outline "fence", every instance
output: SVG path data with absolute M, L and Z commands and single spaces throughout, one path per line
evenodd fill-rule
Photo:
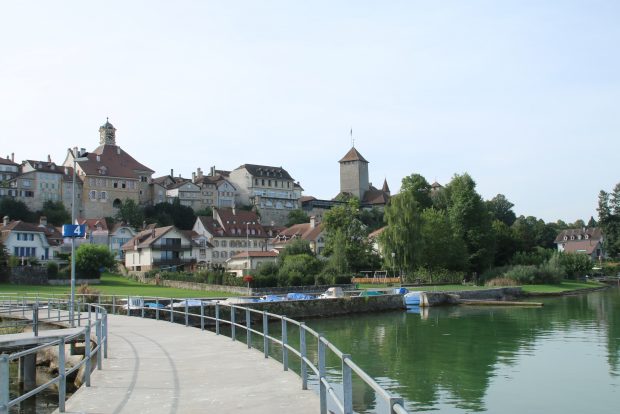
M 107 313 L 102 306 L 83 304 L 78 303 L 76 307 L 77 313 L 70 322 L 69 303 L 57 299 L 37 300 L 33 301 L 24 297 L 20 299 L 12 296 L 0 296 L 0 316 L 11 318 L 20 318 L 24 321 L 21 325 L 32 326 L 33 337 L 39 337 L 39 326 L 44 323 L 62 324 L 77 323 L 79 329 L 54 340 L 41 338 L 42 344 L 23 351 L 0 355 L 0 414 L 8 413 L 10 408 L 56 384 L 58 389 L 58 406 L 60 412 L 65 412 L 66 388 L 66 378 L 84 366 L 84 385 L 90 387 L 90 375 L 92 370 L 91 359 L 96 358 L 97 369 L 102 370 L 102 357 L 107 357 L 107 340 L 108 336 Z M 24 361 L 28 358 L 35 361 L 37 352 L 56 346 L 58 350 L 58 375 L 41 385 L 15 398 L 10 399 L 9 363 L 16 360 Z M 75 341 L 84 342 L 85 358 L 68 369 L 65 359 L 65 346 Z M 90 340 L 94 329 L 96 339 L 96 343 L 93 348 Z
M 353 414 L 353 383 L 355 378 L 371 388 L 386 411 L 391 414 L 405 414 L 404 402 L 402 398 L 393 395 L 384 389 L 371 377 L 355 364 L 350 355 L 342 352 L 322 335 L 310 328 L 304 323 L 276 314 L 232 304 L 223 303 L 217 299 L 190 299 L 180 300 L 172 298 L 98 295 L 95 299 L 97 306 L 114 314 L 118 313 L 138 317 L 147 317 L 172 323 L 176 322 L 206 330 L 208 325 L 218 335 L 224 335 L 223 328 L 226 328 L 232 341 L 244 340 L 249 350 L 253 347 L 253 340 L 256 336 L 262 344 L 262 350 L 265 358 L 269 358 L 274 346 L 280 348 L 279 360 L 285 372 L 291 368 L 289 357 L 294 354 L 300 361 L 299 372 L 301 379 L 301 389 L 307 390 L 311 378 L 317 382 L 320 404 L 320 414 L 327 414 L 329 402 L 331 411 L 334 406 L 341 414 Z M 327 361 L 329 357 L 339 359 L 339 371 L 328 376 Z M 293 327 L 297 330 L 298 340 L 292 341 L 289 335 Z M 279 334 L 270 331 L 270 327 L 275 321 Z M 310 345 L 316 346 L 313 358 L 310 354 Z

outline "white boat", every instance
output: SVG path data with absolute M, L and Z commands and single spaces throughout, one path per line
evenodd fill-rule
M 341 298 L 345 296 L 344 293 L 343 289 L 340 287 L 331 287 L 327 289 L 327 291 L 320 295 L 319 298 L 322 299 Z

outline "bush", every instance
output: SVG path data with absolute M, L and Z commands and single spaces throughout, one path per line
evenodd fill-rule
M 260 276 L 255 276 L 253 281 L 251 282 L 252 287 L 259 288 L 270 287 L 274 287 L 278 286 L 278 279 L 277 277 L 272 275 L 270 276 L 262 276 L 258 275 Z
M 589 256 L 584 254 L 566 253 L 560 253 L 560 262 L 565 271 L 566 277 L 574 279 L 580 276 L 583 276 L 591 272 L 592 265 L 592 261 Z
M 515 286 L 516 284 L 514 280 L 510 278 L 503 277 L 499 277 L 490 280 L 485 283 L 485 286 L 492 287 L 500 287 Z
M 98 301 L 98 297 L 100 294 L 99 290 L 94 289 L 87 284 L 82 284 L 77 288 L 76 293 L 78 294 L 77 301 L 81 301 L 83 303 L 94 303 Z
M 77 250 L 75 259 L 76 267 L 76 271 L 81 277 L 90 278 L 99 278 L 102 271 L 106 268 L 112 268 L 115 264 L 114 255 L 109 250 L 107 246 L 91 244 L 81 244 Z
M 351 282 L 352 276 L 348 275 L 342 275 L 338 276 L 335 276 L 333 280 L 333 284 L 350 284 Z
M 538 272 L 537 266 L 531 265 L 517 265 L 514 266 L 504 274 L 504 277 L 509 278 L 515 281 L 519 284 L 532 284 L 536 283 Z
M 456 284 L 461 284 L 464 279 L 465 275 L 463 272 L 451 271 L 444 269 L 429 269 L 422 267 L 420 267 L 411 274 L 407 275 L 406 281 L 411 282 L 416 282 L 420 281 L 427 284 L 439 284 L 443 283 Z
M 50 278 L 56 278 L 58 274 L 59 268 L 58 264 L 55 262 L 50 261 L 50 262 L 47 263 L 47 276 Z

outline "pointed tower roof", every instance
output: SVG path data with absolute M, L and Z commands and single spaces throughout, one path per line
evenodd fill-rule
M 367 163 L 369 163 L 357 150 L 354 146 L 348 152 L 338 163 L 354 161 L 359 161 Z
M 387 180 L 385 177 L 382 189 L 383 192 L 390 192 L 389 186 L 388 185 Z

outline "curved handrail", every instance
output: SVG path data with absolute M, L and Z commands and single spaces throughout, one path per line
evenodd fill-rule
M 271 345 L 281 346 L 281 362 L 285 372 L 289 369 L 288 354 L 293 354 L 300 359 L 300 373 L 302 389 L 307 390 L 311 373 L 316 376 L 319 390 L 321 413 L 326 413 L 328 400 L 336 406 L 339 412 L 346 414 L 353 413 L 353 375 L 368 385 L 384 403 L 388 414 L 406 414 L 404 400 L 388 392 L 354 362 L 349 354 L 345 354 L 323 336 L 301 322 L 284 316 L 239 305 L 222 303 L 223 298 L 193 299 L 184 299 L 147 296 L 85 295 L 91 297 L 96 297 L 96 305 L 104 309 L 109 309 L 112 314 L 126 314 L 130 316 L 145 317 L 182 323 L 190 327 L 190 319 L 199 321 L 200 329 L 204 330 L 207 322 L 215 325 L 215 333 L 220 336 L 222 324 L 230 328 L 230 336 L 233 341 L 238 341 L 238 329 L 245 333 L 245 342 L 248 348 L 253 348 L 252 337 L 256 335 L 263 338 L 263 347 L 264 357 L 268 359 Z M 337 376 L 342 378 L 342 385 L 327 377 L 326 363 L 328 351 L 341 360 L 341 369 Z M 288 341 L 288 330 L 289 326 L 296 326 L 299 331 L 299 350 Z M 281 338 L 269 334 L 269 321 L 281 321 Z M 308 354 L 308 341 L 312 337 L 317 346 L 318 362 L 313 361 Z M 258 328 L 253 325 L 257 319 L 262 321 L 262 327 Z M 190 308 L 200 308 L 200 313 L 191 313 Z M 198 301 L 201 305 L 188 305 L 188 301 Z M 338 387 L 342 387 L 342 396 L 337 391 Z M 223 317 L 224 312 L 228 314 L 229 320 Z M 211 314 L 204 312 L 213 307 Z
M 96 356 L 97 369 L 102 370 L 102 355 L 107 358 L 107 344 L 108 336 L 107 311 L 103 306 L 94 305 L 77 304 L 77 319 L 70 320 L 69 313 L 70 303 L 54 299 L 45 301 L 38 297 L 35 302 L 23 297 L 21 302 L 6 301 L 6 295 L 0 295 L 0 316 L 15 318 L 24 318 L 33 329 L 33 336 L 37 337 L 40 323 L 51 323 L 67 327 L 78 321 L 78 331 L 62 336 L 58 339 L 51 339 L 40 345 L 22 351 L 0 355 L 0 413 L 8 413 L 10 408 L 58 383 L 58 408 L 60 412 L 65 412 L 66 389 L 66 377 L 85 365 L 84 376 L 84 385 L 90 387 L 91 357 Z M 58 347 L 58 366 L 64 368 L 59 370 L 58 374 L 47 382 L 15 398 L 10 399 L 9 388 L 9 365 L 11 361 L 33 355 L 42 350 L 51 347 Z M 65 360 L 65 344 L 80 339 L 84 342 L 85 356 L 79 363 L 68 369 Z M 91 349 L 92 328 L 95 328 L 96 345 Z M 86 324 L 82 328 L 83 320 Z M 82 313 L 84 307 L 88 308 Z M 47 309 L 47 317 L 44 316 Z

